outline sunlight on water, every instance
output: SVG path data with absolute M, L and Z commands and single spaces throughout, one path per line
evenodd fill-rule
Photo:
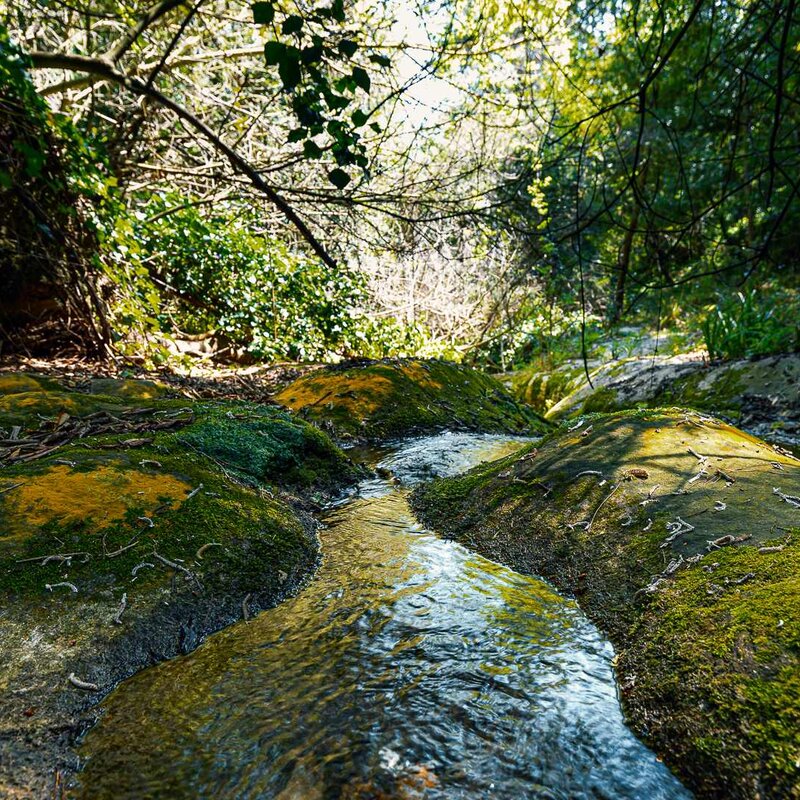
M 194 653 L 143 672 L 120 686 L 105 702 L 105 718 L 87 735 L 82 752 L 87 761 L 78 797 L 91 798 L 381 798 L 689 798 L 689 794 L 623 724 L 611 669 L 612 648 L 576 607 L 543 582 L 514 572 L 420 529 L 407 506 L 405 488 L 376 479 L 362 484 L 360 495 L 330 511 L 322 536 L 324 563 L 313 580 L 296 598 L 212 637 Z M 463 434 L 445 434 L 404 443 L 381 460 L 407 485 L 434 472 L 450 474 L 515 450 L 520 440 Z

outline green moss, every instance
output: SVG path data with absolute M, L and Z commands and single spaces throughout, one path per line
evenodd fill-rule
M 121 401 L 116 398 L 101 396 L 92 396 L 66 391 L 41 390 L 43 391 L 23 391 L 0 396 L 0 428 L 20 425 L 26 428 L 38 428 L 41 417 L 55 418 L 63 412 L 73 416 L 84 416 L 100 410 L 111 410 L 121 407 Z
M 45 376 L 33 374 L 16 372 L 14 373 L 0 373 L 0 396 L 25 392 L 52 391 L 60 391 L 64 389 L 58 382 Z
M 415 491 L 411 502 L 426 523 L 519 570 L 537 573 L 577 596 L 584 610 L 607 631 L 619 649 L 619 671 L 624 703 L 633 725 L 701 797 L 800 797 L 800 662 L 800 540 L 798 533 L 775 535 L 797 523 L 796 509 L 773 493 L 774 486 L 791 495 L 800 495 L 800 462 L 729 426 L 689 412 L 639 409 L 610 415 L 593 415 L 574 431 L 565 424 L 536 447 L 453 479 L 437 480 Z M 693 527 L 670 543 L 668 524 L 681 517 Z M 738 538 L 734 545 L 716 549 L 708 543 L 729 535 Z M 674 575 L 662 575 L 669 562 L 685 559 Z M 759 552 L 780 543 L 782 551 Z
M 208 407 L 204 419 L 177 434 L 177 439 L 209 457 L 226 469 L 255 485 L 274 484 L 291 487 L 329 489 L 354 481 L 360 474 L 350 460 L 321 431 L 279 409 L 261 406 L 226 406 Z
M 496 380 L 485 374 L 461 365 L 440 361 L 400 360 L 362 363 L 322 369 L 306 375 L 281 391 L 274 399 L 310 420 L 350 437 L 382 438 L 424 432 L 447 427 L 486 431 L 539 432 L 547 429 L 547 424 L 531 409 L 516 402 Z
M 619 409 L 617 393 L 612 389 L 608 387 L 599 387 L 585 400 L 582 406 L 581 413 L 587 413 L 610 412 Z
M 162 383 L 150 380 L 138 379 L 96 378 L 90 381 L 90 393 L 116 397 L 126 400 L 150 400 L 165 396 L 169 391 L 169 387 Z

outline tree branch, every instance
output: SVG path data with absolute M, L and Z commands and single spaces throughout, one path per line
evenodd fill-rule
M 245 175 L 255 187 L 269 199 L 295 227 L 318 256 L 330 267 L 336 268 L 336 262 L 306 224 L 286 201 L 270 186 L 266 183 L 258 171 L 240 155 L 217 136 L 206 124 L 187 109 L 169 98 L 153 87 L 117 71 L 113 62 L 108 57 L 94 58 L 85 56 L 33 51 L 27 54 L 33 67 L 39 69 L 62 69 L 82 72 L 111 81 L 140 96 L 145 96 L 171 111 L 210 143 L 229 160 L 234 169 Z

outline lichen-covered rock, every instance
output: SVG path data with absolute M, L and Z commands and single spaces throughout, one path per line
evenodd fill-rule
M 592 375 L 593 388 L 586 382 L 547 411 L 548 419 L 559 420 L 590 412 L 608 412 L 627 408 L 678 405 L 723 415 L 763 435 L 770 429 L 800 434 L 800 354 L 788 354 L 757 359 L 710 364 L 691 356 L 678 356 L 658 359 L 636 358 L 613 362 L 597 369 Z
M 425 523 L 517 569 L 540 575 L 576 596 L 584 609 L 608 633 L 618 649 L 618 670 L 623 702 L 633 726 L 693 790 L 705 798 L 800 798 L 800 461 L 720 421 L 689 412 L 655 410 L 596 416 L 570 428 L 566 424 L 540 444 L 456 478 L 435 481 L 417 490 L 412 502 Z
M 497 376 L 500 381 L 509 388 L 514 397 L 526 403 L 539 413 L 545 415 L 557 403 L 580 387 L 585 379 L 583 363 L 577 362 L 569 362 L 554 370 L 544 371 L 538 367 L 522 369 L 504 376 Z
M 360 472 L 322 432 L 280 409 L 263 406 L 162 400 L 114 404 L 112 413 L 92 406 L 91 416 L 79 417 L 82 399 L 97 400 L 94 396 L 63 392 L 55 406 L 36 405 L 50 416 L 21 416 L 23 429 L 13 432 L 6 417 L 0 423 L 5 465 L 0 474 L 0 796 L 42 797 L 54 780 L 53 770 L 68 770 L 75 760 L 68 754 L 77 734 L 92 720 L 96 703 L 120 680 L 145 666 L 193 648 L 210 632 L 280 600 L 310 574 L 319 556 L 314 523 L 303 507 L 359 477 Z M 48 390 L 6 396 L 53 393 Z
M 279 392 L 274 399 L 306 419 L 313 421 L 345 437 L 375 439 L 426 432 L 447 427 L 490 432 L 541 432 L 549 428 L 543 419 L 531 409 L 515 401 L 496 379 L 466 366 L 435 360 L 384 360 L 371 362 L 350 363 L 316 370 L 300 378 Z

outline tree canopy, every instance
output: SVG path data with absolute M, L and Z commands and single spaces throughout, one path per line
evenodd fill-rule
M 231 348 L 261 358 L 318 358 L 338 354 L 444 353 L 503 361 L 562 331 L 596 322 L 707 311 L 720 292 L 775 290 L 796 303 L 799 243 L 798 160 L 800 31 L 795 0 L 767 2 L 613 0 L 543 3 L 509 0 L 444 0 L 408 6 L 395 0 L 309 3 L 162 0 L 151 5 L 115 0 L 25 0 L 3 8 L 0 68 L 4 113 L 0 175 L 4 204 L 16 222 L 2 234 L 4 285 L 22 287 L 38 281 L 58 288 L 59 303 L 85 322 L 77 336 L 94 347 L 150 358 L 167 336 L 222 332 Z

